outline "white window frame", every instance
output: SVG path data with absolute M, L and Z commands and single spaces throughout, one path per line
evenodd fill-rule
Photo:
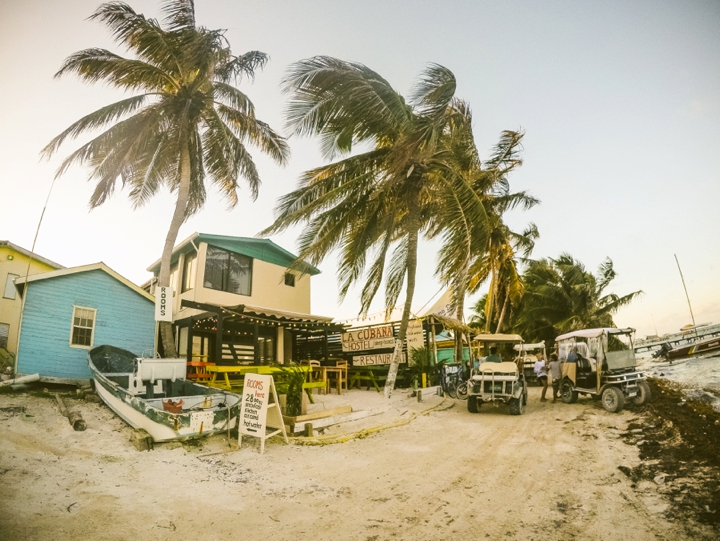
M 14 282 L 20 275 L 12 273 L 8 273 L 6 277 L 5 290 L 4 288 L 3 298 L 14 300 L 16 299 L 17 295 Z M 8 296 L 8 291 L 10 291 L 12 296 Z
M 97 319 L 96 317 L 97 313 L 97 309 L 86 307 L 73 305 L 73 312 L 71 322 L 69 345 L 71 348 L 86 349 L 92 349 L 94 342 L 94 334 L 96 326 Z M 75 327 L 76 327 L 74 323 L 76 311 L 77 309 L 91 311 L 93 316 L 92 321 L 93 321 L 93 325 L 91 330 L 90 345 L 72 344 L 73 336 Z M 86 327 L 80 327 L 83 328 L 88 328 Z

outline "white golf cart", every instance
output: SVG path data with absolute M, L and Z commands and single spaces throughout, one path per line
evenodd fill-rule
M 497 346 L 505 346 L 507 351 L 499 352 L 515 359 L 501 362 L 487 362 L 482 360 L 478 367 L 473 368 L 467 385 L 468 401 L 468 412 L 477 413 L 484 402 L 502 402 L 508 405 L 511 414 L 518 415 L 524 413 L 527 402 L 527 387 L 523 370 L 523 357 L 508 347 L 512 345 L 522 344 L 522 339 L 519 335 L 499 334 L 483 334 L 475 337 L 473 341 L 486 348 L 492 345 Z
M 545 345 L 544 341 L 533 344 L 517 344 L 513 346 L 513 349 L 518 352 L 523 359 L 524 372 L 525 378 L 528 383 L 533 382 L 537 382 L 537 377 L 534 372 L 534 366 L 537 359 L 536 354 L 540 351 L 543 355 L 543 359 L 547 360 Z
M 651 394 L 644 373 L 636 369 L 636 361 L 633 345 L 634 329 L 599 328 L 575 331 L 556 337 L 558 357 L 562 363 L 562 378 L 560 388 L 561 399 L 565 403 L 575 403 L 579 394 L 583 394 L 600 397 L 604 408 L 609 412 L 620 412 L 629 398 L 637 405 L 642 405 L 650 400 Z M 575 362 L 566 362 L 573 351 L 577 358 Z

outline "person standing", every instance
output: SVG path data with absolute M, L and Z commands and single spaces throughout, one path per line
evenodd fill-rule
M 548 387 L 548 381 L 547 364 L 544 358 L 542 352 L 538 351 L 536 354 L 537 360 L 534 365 L 534 372 L 536 375 L 538 380 L 542 385 L 543 387 L 541 395 L 541 401 L 547 401 L 546 394 Z
M 560 382 L 562 378 L 561 364 L 557 354 L 552 352 L 549 357 L 550 361 L 549 363 L 550 375 L 552 379 L 553 397 L 552 402 L 556 402 L 558 395 L 560 386 Z

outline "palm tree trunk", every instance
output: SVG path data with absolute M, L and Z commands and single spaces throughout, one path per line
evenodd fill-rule
M 495 332 L 500 333 L 503 322 L 506 312 L 509 300 L 509 294 L 506 293 L 505 299 L 504 300 L 503 305 L 499 318 L 498 324 Z
M 402 354 L 402 347 L 406 336 L 415 286 L 417 263 L 417 256 L 419 229 L 419 208 L 416 203 L 410 205 L 409 219 L 407 273 L 406 299 L 404 305 L 402 317 L 399 332 L 395 342 L 395 347 L 387 378 L 384 389 L 384 395 L 386 399 L 390 398 L 393 391 Z
M 486 321 L 485 332 L 489 334 L 491 328 L 493 305 L 494 301 L 495 277 L 495 273 L 491 269 L 491 277 L 490 286 L 488 290 L 488 297 L 486 302 L 485 311 Z
M 461 330 L 457 330 L 455 333 L 455 358 L 456 362 L 463 362 L 463 334 Z M 465 294 L 464 290 L 458 293 L 456 316 L 459 322 L 463 322 L 464 312 L 464 298 Z M 467 283 L 467 278 L 464 276 L 464 283 Z
M 185 219 L 186 211 L 189 198 L 191 172 L 190 155 L 187 146 L 183 145 L 181 151 L 180 181 L 176 204 L 164 245 L 158 279 L 158 287 L 170 286 L 170 273 L 172 252 L 181 226 Z M 177 357 L 177 353 L 171 322 L 160 322 L 159 326 L 163 349 L 165 357 Z

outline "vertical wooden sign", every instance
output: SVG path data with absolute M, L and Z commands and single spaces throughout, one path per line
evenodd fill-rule
M 277 394 L 272 376 L 248 373 L 244 378 L 244 382 L 239 422 L 238 447 L 242 445 L 242 435 L 260 438 L 261 444 L 261 454 L 264 453 L 265 440 L 277 434 L 282 434 L 287 444 L 288 439 L 279 406 Z

